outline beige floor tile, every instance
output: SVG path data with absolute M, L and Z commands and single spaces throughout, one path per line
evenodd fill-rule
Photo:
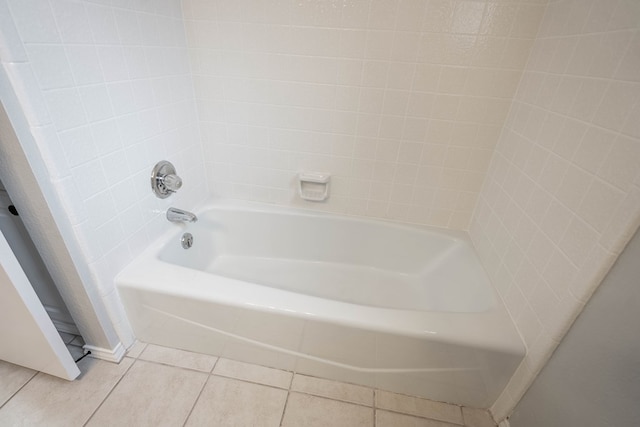
M 148 344 L 138 358 L 144 360 L 190 369 L 196 370 L 209 373 L 213 369 L 218 357 L 208 355 L 190 352 L 171 348 Z
M 290 390 L 297 391 L 349 402 L 357 403 L 369 406 L 373 405 L 373 391 L 371 388 L 334 381 L 299 374 L 295 374 Z
M 208 376 L 207 374 L 170 366 L 137 360 L 89 421 L 86 426 L 182 426 L 195 402 Z
M 290 392 L 282 424 L 282 427 L 324 427 L 328 426 L 337 427 L 371 427 L 373 424 L 373 409 L 368 407 L 328 399 L 294 392 Z
M 147 345 L 147 344 L 140 341 L 136 341 L 127 351 L 126 356 L 129 357 L 134 358 L 138 358 L 142 352 L 143 352 Z
M 292 373 L 287 371 L 260 366 L 221 358 L 216 365 L 212 374 L 233 378 L 249 381 L 271 386 L 288 389 L 291 383 Z
M 458 425 L 435 420 L 417 417 L 409 415 L 378 410 L 376 412 L 376 422 L 375 427 L 458 427 Z
M 487 410 L 481 409 L 462 407 L 463 418 L 465 427 L 495 427 L 497 425 L 490 414 Z
M 185 426 L 232 426 L 236 427 L 251 426 L 278 427 L 283 413 L 288 391 L 266 386 L 223 377 L 211 376 L 197 402 Z
M 456 424 L 462 425 L 463 423 L 461 408 L 459 406 L 435 401 L 378 390 L 376 393 L 376 406 L 381 409 L 385 409 L 397 412 L 424 417 Z
M 0 361 L 0 407 L 37 373 L 36 371 L 4 361 Z
M 81 426 L 92 414 L 131 365 L 132 359 L 125 359 L 119 365 L 87 357 L 77 364 L 82 372 L 81 376 L 74 381 L 69 381 L 39 373 L 0 410 L 0 425 L 5 426 L 19 425 L 24 426 Z

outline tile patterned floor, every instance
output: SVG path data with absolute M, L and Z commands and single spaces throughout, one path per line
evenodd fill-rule
M 0 361 L 0 425 L 43 426 L 204 426 L 360 427 L 496 427 L 487 411 L 441 403 L 350 384 L 342 383 L 195 353 L 138 343 L 129 352 L 120 365 L 86 357 L 77 363 L 82 373 L 78 380 L 70 382 Z M 79 344 L 75 338 L 64 342 Z

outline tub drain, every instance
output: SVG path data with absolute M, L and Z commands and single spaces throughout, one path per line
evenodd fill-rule
M 190 233 L 184 233 L 181 239 L 181 245 L 184 249 L 188 249 L 192 247 L 193 243 L 193 235 Z

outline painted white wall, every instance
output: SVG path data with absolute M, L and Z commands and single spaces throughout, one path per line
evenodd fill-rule
M 571 328 L 551 358 L 517 406 L 509 421 L 512 427 L 560 426 L 569 427 L 630 426 L 637 424 L 640 417 L 640 406 L 638 402 L 640 395 L 640 343 L 638 337 L 638 327 L 640 320 L 640 233 L 636 233 Z
M 50 183 L 71 226 L 69 236 L 80 249 L 74 256 L 74 262 L 87 268 L 89 273 L 83 280 L 103 301 L 122 342 L 127 346 L 133 339 L 113 282 L 115 274 L 170 225 L 162 215 L 167 207 L 173 205 L 192 210 L 208 193 L 180 4 L 178 0 L 154 1 L 81 1 L 1 0 L 0 5 L 0 58 L 28 122 L 29 130 L 43 159 L 45 170 L 39 171 Z M 164 201 L 156 198 L 150 191 L 149 177 L 153 164 L 162 159 L 173 161 L 185 183 L 179 193 Z
M 498 420 L 508 414 L 522 396 L 640 223 L 640 5 L 637 1 L 581 0 L 557 0 L 549 3 L 479 198 L 470 233 L 483 262 L 514 320 L 528 348 L 527 357 L 492 410 Z

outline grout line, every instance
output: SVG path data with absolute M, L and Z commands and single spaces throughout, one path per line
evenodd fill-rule
M 456 404 L 434 400 L 426 398 L 410 395 L 400 393 L 390 392 L 396 394 L 406 397 L 423 400 L 431 402 L 440 404 L 456 406 L 459 410 L 460 414 L 463 424 L 458 424 L 457 422 L 444 420 L 443 419 L 433 418 L 429 416 L 406 412 L 401 411 L 396 409 L 384 408 L 378 408 L 376 404 L 376 400 L 375 398 L 379 392 L 385 390 L 374 389 L 374 405 L 373 403 L 374 413 L 379 410 L 413 417 L 423 419 L 435 421 L 448 424 L 455 426 L 465 427 L 464 420 L 464 416 L 462 412 L 463 405 Z
M 134 356 L 129 356 L 128 353 L 129 352 L 127 349 L 127 355 L 126 353 L 125 357 L 129 357 L 135 359 L 133 360 L 138 360 L 148 348 L 149 344 L 138 340 L 135 341 L 137 342 L 133 344 L 135 345 L 139 343 L 142 347 L 142 348 L 137 355 L 138 356 L 132 357 Z
M 222 357 L 216 356 L 216 360 L 213 365 L 210 371 L 209 370 L 209 375 L 213 375 L 215 368 L 219 362 L 221 358 Z
M 165 366 L 178 369 L 184 370 L 192 372 L 195 372 L 208 375 L 212 375 L 212 371 L 205 371 L 193 368 L 186 367 L 173 364 L 165 362 L 154 361 L 145 359 L 135 359 L 133 360 L 138 360 L 142 362 L 149 363 L 157 365 Z M 215 368 L 215 363 L 214 366 Z M 216 375 L 218 374 L 213 374 Z
M 214 372 L 215 365 L 211 372 L 211 375 L 216 376 L 222 378 L 232 379 L 245 382 L 268 387 L 280 390 L 290 390 L 295 372 L 291 370 L 270 367 L 270 366 L 261 365 L 232 359 L 228 359 L 217 355 L 218 359 L 215 364 L 217 366 L 218 362 L 223 359 L 244 364 L 261 368 L 283 372 L 291 374 L 291 379 L 287 387 L 282 387 L 263 383 L 255 381 L 256 380 L 245 379 L 228 375 Z
M 34 374 L 21 386 L 1 405 L 0 404 L 0 409 L 1 409 L 11 400 L 34 378 L 41 372 L 38 371 L 34 371 Z
M 284 415 L 289 402 L 289 397 L 294 393 L 305 395 L 321 399 L 342 403 L 349 405 L 354 405 L 359 407 L 368 409 L 372 410 L 373 421 L 372 426 L 375 426 L 375 412 L 376 410 L 374 406 L 364 404 L 351 401 L 348 401 L 329 397 L 310 393 L 302 391 L 294 391 L 290 390 L 287 396 L 287 399 L 285 403 L 285 407 L 283 409 L 281 421 L 279 426 L 281 427 L 284 420 Z
M 376 408 L 375 411 L 381 411 L 388 412 L 396 414 L 403 415 L 424 420 L 435 421 L 440 423 L 444 423 L 453 427 L 465 427 L 465 424 L 458 424 L 457 422 L 449 421 L 441 419 L 428 417 L 429 416 L 420 415 L 412 413 L 404 412 L 399 411 L 394 409 L 380 408 Z M 464 418 L 462 422 L 464 423 Z
M 373 406 L 358 402 L 331 397 L 325 395 L 321 395 L 309 392 L 296 390 L 291 390 L 290 393 L 296 393 L 315 397 L 323 399 L 330 400 L 347 404 L 354 405 L 371 409 L 373 409 Z
M 71 338 L 66 341 L 64 340 L 62 341 L 66 344 L 65 345 L 69 344 L 75 340 L 75 339 L 80 336 L 74 334 L 64 333 L 71 336 Z M 59 330 L 58 333 L 62 336 Z
M 377 423 L 377 414 L 378 410 L 376 404 L 376 399 L 378 390 L 376 388 L 372 388 L 373 396 L 372 408 L 373 410 L 373 427 L 376 427 Z
M 291 393 L 290 389 L 287 393 L 287 398 L 286 398 L 284 407 L 283 407 L 280 421 L 279 426 L 282 427 L 284 420 L 284 418 L 289 401 L 289 398 L 291 394 Z
M 235 380 L 247 383 L 258 385 L 275 389 L 279 390 L 290 391 L 290 386 L 289 388 L 276 386 L 259 382 L 252 380 L 235 377 L 216 373 L 212 373 L 211 376 L 215 376 L 215 377 L 228 379 Z
M 83 426 L 86 426 L 90 421 L 97 411 L 101 408 L 104 403 L 109 397 L 115 389 L 129 372 L 135 364 L 137 361 L 137 359 L 134 359 L 131 365 L 122 375 L 109 391 L 105 397 L 104 397 L 100 403 L 91 414 L 87 420 L 83 423 Z
M 316 377 L 304 374 L 300 374 L 301 375 L 347 385 L 354 385 L 370 389 L 373 393 L 373 400 L 371 404 L 366 404 L 313 393 L 299 390 L 292 390 L 294 376 L 299 374 L 292 371 L 274 368 L 268 368 L 284 372 L 288 372 L 292 373 L 288 388 L 279 387 L 250 380 L 214 373 L 214 369 L 222 358 L 218 356 L 209 373 L 202 371 L 168 364 L 160 362 L 139 359 L 140 361 L 157 365 L 166 366 L 179 369 L 208 375 L 206 380 L 202 386 L 183 424 L 185 426 L 211 377 L 218 377 L 266 387 L 276 390 L 283 390 L 287 391 L 287 397 L 281 414 L 280 427 L 282 425 L 291 394 L 294 393 L 311 396 L 322 399 L 344 403 L 366 408 L 372 409 L 373 415 L 373 427 L 376 423 L 376 411 L 381 410 L 393 413 L 429 420 L 448 423 L 452 425 L 465 426 L 451 422 L 416 414 L 404 412 L 393 409 L 378 408 L 376 402 L 377 395 L 380 390 L 373 387 L 369 387 L 356 384 L 346 383 L 321 377 Z M 138 359 L 129 358 L 134 361 L 131 366 L 122 376 L 92 414 L 85 424 L 86 425 L 110 395 L 116 387 L 133 366 Z M 404 396 L 432 401 L 431 400 L 409 395 Z M 461 412 L 462 412 L 462 405 L 457 405 Z M 255 366 L 263 366 L 261 365 L 251 364 L 247 364 Z
M 462 422 L 462 425 L 463 427 L 466 426 L 466 421 L 463 409 L 464 406 L 462 405 L 459 406 L 460 410 Z
M 294 371 L 290 371 L 292 375 L 291 374 L 291 378 L 289 382 L 288 391 L 290 391 L 292 390 L 293 382 L 295 378 L 298 373 Z
M 184 427 L 188 421 L 188 420 L 193 412 L 206 386 L 211 378 L 211 375 L 208 375 L 199 392 L 191 408 L 184 421 L 183 426 Z

